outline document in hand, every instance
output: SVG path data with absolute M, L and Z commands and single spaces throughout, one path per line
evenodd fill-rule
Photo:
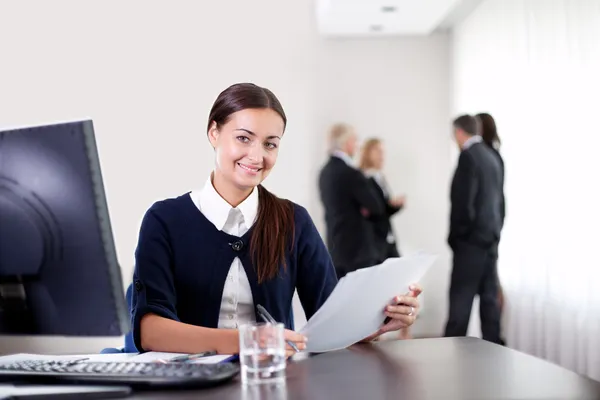
M 300 332 L 307 337 L 307 352 L 325 352 L 341 349 L 356 343 L 377 331 L 382 325 L 385 318 L 384 311 L 386 306 L 391 303 L 395 296 L 405 294 L 408 290 L 410 284 L 419 282 L 425 273 L 435 261 L 436 255 L 420 254 L 399 258 L 391 258 L 381 264 L 349 273 L 339 281 L 333 292 L 322 306 L 310 319 Z

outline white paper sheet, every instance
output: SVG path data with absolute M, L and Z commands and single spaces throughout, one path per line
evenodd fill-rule
M 3 356 L 0 357 L 0 364 L 4 364 L 22 361 L 39 360 L 45 361 L 58 360 L 64 360 L 77 359 L 88 358 L 88 355 L 44 355 L 40 354 L 20 353 Z
M 22 353 L 5 356 L 0 357 L 0 364 L 5 363 L 10 363 L 19 361 L 40 360 L 48 361 L 55 360 L 85 359 L 84 362 L 154 362 L 160 360 L 168 360 L 175 357 L 186 355 L 182 353 L 147 352 L 142 354 L 132 353 L 98 354 L 70 355 L 47 355 Z M 192 360 L 188 363 L 218 363 L 224 361 L 232 355 L 216 355 Z
M 379 265 L 349 273 L 341 279 L 328 299 L 299 332 L 307 337 L 307 352 L 325 352 L 345 348 L 361 340 L 375 332 L 380 328 L 385 318 L 384 311 L 385 307 L 390 304 L 395 296 L 405 294 L 410 284 L 419 282 L 422 277 L 435 261 L 436 255 L 419 254 L 400 258 L 392 258 Z
M 154 362 L 160 360 L 165 360 L 167 361 L 175 357 L 188 355 L 184 353 L 176 353 L 154 352 L 148 352 L 137 355 L 130 360 L 136 362 Z M 187 363 L 214 364 L 221 362 L 232 356 L 230 355 L 216 355 L 214 356 L 210 356 L 194 359 Z

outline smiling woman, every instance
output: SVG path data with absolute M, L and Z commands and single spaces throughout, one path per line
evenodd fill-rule
M 239 326 L 256 320 L 256 309 L 260 304 L 276 321 L 284 323 L 288 355 L 305 348 L 305 337 L 293 331 L 292 298 L 296 288 L 308 319 L 325 301 L 337 283 L 335 272 L 330 256 L 308 213 L 303 207 L 275 196 L 261 185 L 276 163 L 287 120 L 281 104 L 270 90 L 246 83 L 231 86 L 219 95 L 210 112 L 207 128 L 208 139 L 215 151 L 215 167 L 202 189 L 156 203 L 146 213 L 140 230 L 133 281 L 132 311 L 133 337 L 137 350 L 189 353 L 213 351 L 223 354 L 239 353 Z M 417 307 L 418 288 L 394 301 L 406 305 L 400 307 L 392 305 L 382 314 L 392 319 L 385 329 L 372 335 L 370 340 L 387 330 L 396 330 L 414 323 Z
M 237 84 L 221 93 L 209 114 L 208 137 L 216 153 L 216 166 L 212 182 L 215 189 L 232 207 L 236 207 L 251 194 L 254 188 L 258 187 L 259 202 L 254 232 L 251 239 L 250 248 L 259 282 L 276 277 L 280 264 L 286 267 L 285 252 L 293 240 L 294 226 L 294 210 L 291 201 L 279 199 L 259 184 L 269 175 L 277 160 L 279 144 L 284 132 L 287 121 L 283 108 L 277 98 L 270 90 L 247 84 Z

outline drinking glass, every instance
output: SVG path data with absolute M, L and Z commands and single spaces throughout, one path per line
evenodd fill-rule
M 242 383 L 247 384 L 255 384 L 281 382 L 285 381 L 286 356 L 285 352 L 284 325 L 281 323 L 274 324 L 268 323 L 249 323 L 240 326 L 239 330 L 240 352 L 240 360 Z

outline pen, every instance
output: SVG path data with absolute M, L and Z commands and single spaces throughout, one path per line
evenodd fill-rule
M 259 314 L 265 322 L 273 324 L 277 323 L 273 317 L 268 313 L 266 309 L 259 304 L 257 307 Z M 286 342 L 296 353 L 300 352 L 300 351 L 294 343 L 288 340 Z
M 168 360 L 166 361 L 171 362 L 182 362 L 189 361 L 200 358 L 216 355 L 216 351 L 206 351 L 201 353 L 179 356 L 175 357 Z

